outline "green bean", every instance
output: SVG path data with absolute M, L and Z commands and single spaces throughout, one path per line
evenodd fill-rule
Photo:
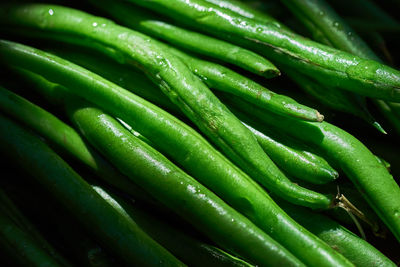
M 237 210 L 245 215 L 271 236 L 286 247 L 299 258 L 308 264 L 317 264 L 321 266 L 336 266 L 347 265 L 340 256 L 322 242 L 296 223 L 279 208 L 262 189 L 245 174 L 217 151 L 200 135 L 194 130 L 164 111 L 138 97 L 98 76 L 84 69 L 50 55 L 46 54 L 46 60 L 40 63 L 34 70 L 39 71 L 48 79 L 67 85 L 69 90 L 83 97 L 88 101 L 93 100 L 115 116 L 122 119 L 154 143 L 160 151 L 181 165 L 193 176 L 219 195 Z M 48 57 L 61 64 L 51 64 L 47 69 L 46 64 Z M 57 92 L 45 92 L 49 97 L 61 95 Z M 25 67 L 30 68 L 37 65 L 30 63 Z M 306 248 L 309 253 L 301 253 Z
M 162 247 L 148 236 L 136 225 L 122 216 L 108 204 L 76 173 L 59 157 L 37 137 L 25 130 L 8 119 L 1 115 L 0 122 L 1 152 L 14 160 L 18 162 L 20 166 L 30 172 L 38 181 L 43 186 L 53 194 L 58 199 L 86 226 L 86 230 L 92 233 L 113 251 L 128 263 L 143 266 L 153 266 L 162 264 L 164 266 L 182 266 L 184 265 Z
M 159 216 L 155 216 L 153 211 L 150 213 L 148 209 L 144 209 L 137 205 L 129 203 L 125 200 L 100 186 L 93 185 L 93 188 L 107 201 L 116 208 L 133 219 L 145 231 L 154 239 L 165 247 L 184 262 L 191 266 L 227 266 L 248 267 L 253 266 L 244 261 L 237 258 L 229 254 L 218 248 L 192 237 L 164 220 L 160 220 Z
M 87 144 L 75 130 L 48 112 L 23 98 L 1 87 L 0 88 L 0 111 L 28 126 L 33 129 L 48 140 L 55 148 L 65 154 L 71 156 L 81 162 L 103 180 L 129 194 L 135 195 L 141 199 L 152 199 L 146 194 L 142 193 L 142 189 L 130 182 L 112 166 L 106 160 Z M 41 87 L 49 88 L 48 91 L 52 91 L 52 87 L 58 87 L 59 85 L 51 83 L 39 76 L 29 72 L 20 70 L 21 75 L 24 79 Z
M 356 266 L 362 267 L 377 266 L 395 266 L 397 265 L 385 256 L 369 243 L 354 234 L 336 222 L 323 215 L 311 212 L 303 208 L 294 206 L 284 201 L 280 201 L 277 197 L 276 200 L 282 208 L 296 220 L 306 228 L 315 234 L 348 259 Z
M 40 28 L 44 30 L 43 23 L 47 26 L 47 30 L 54 33 L 62 31 L 97 40 L 118 48 L 143 68 L 159 86 L 164 93 L 170 98 L 172 102 L 179 106 L 185 115 L 198 126 L 200 130 L 210 138 L 226 155 L 247 172 L 256 180 L 269 189 L 280 194 L 288 200 L 309 207 L 327 209 L 333 204 L 331 197 L 322 195 L 300 187 L 294 184 L 278 169 L 261 148 L 252 134 L 211 92 L 185 65 L 182 61 L 163 49 L 148 37 L 117 25 L 106 19 L 92 16 L 84 12 L 59 6 L 33 4 L 31 5 L 16 5 L 6 8 L 11 18 L 8 22 L 35 28 Z M 4 50 L 11 49 L 16 53 L 7 53 L 3 56 L 8 60 L 14 61 L 13 64 L 27 63 L 28 57 L 37 58 L 38 54 L 23 54 L 21 50 L 12 48 L 13 44 L 3 46 Z M 22 61 L 17 60 L 17 54 L 24 55 Z M 75 21 L 84 21 L 84 25 Z M 46 69 L 47 73 L 52 72 Z M 131 46 L 132 42 L 136 46 Z
M 253 49 L 258 52 L 281 64 L 297 68 L 301 72 L 317 79 L 324 84 L 332 85 L 370 97 L 390 100 L 396 102 L 400 101 L 400 75 L 398 71 L 375 61 L 364 59 L 320 44 L 280 29 L 271 23 L 263 24 L 228 11 L 201 0 L 186 1 L 182 0 L 157 0 L 147 1 L 129 0 L 132 2 L 168 16 L 202 30 Z
M 220 65 L 192 57 L 171 47 L 165 45 L 165 49 L 168 49 L 172 53 L 181 58 L 189 68 L 205 82 L 210 88 L 222 91 L 226 91 L 239 96 L 261 107 L 269 109 L 281 114 L 314 121 L 320 121 L 324 118 L 318 111 L 299 104 L 290 98 L 283 95 L 278 95 L 247 78 L 227 68 Z M 148 84 L 144 79 L 144 77 L 135 75 L 129 76 L 130 72 L 129 66 L 115 66 L 116 64 L 108 61 L 106 66 L 101 60 L 96 64 L 97 59 L 81 52 L 62 49 L 56 52 L 56 54 L 73 62 L 83 66 L 99 74 L 108 79 L 154 103 L 159 103 L 163 107 L 167 107 L 168 110 L 173 110 L 174 114 L 181 114 L 171 108 L 171 102 L 163 103 L 159 91 L 155 91 L 155 87 Z M 152 93 L 142 93 L 143 90 L 136 90 L 143 84 L 144 89 Z M 123 83 L 118 80 L 123 78 Z M 137 84 L 138 79 L 142 84 Z
M 374 101 L 374 103 L 379 109 L 379 110 L 385 118 L 390 124 L 395 132 L 398 134 L 400 134 L 400 116 L 396 115 L 392 109 L 389 105 L 388 102 L 381 100 L 378 100 Z
M 24 262 L 26 266 L 45 267 L 55 267 L 62 266 L 54 259 L 38 244 L 35 241 L 31 236 L 16 225 L 10 218 L 6 213 L 0 212 L 0 242 L 2 247 L 9 251 L 9 255 L 15 256 L 19 262 Z
M 291 140 L 279 133 L 280 138 L 277 139 L 278 134 L 274 133 L 261 124 L 251 119 L 246 115 L 240 112 L 235 109 L 231 108 L 234 114 L 240 118 L 245 126 L 256 136 L 257 140 L 265 151 L 280 168 L 290 175 L 297 178 L 314 184 L 322 184 L 330 182 L 336 179 L 339 175 L 329 164 L 325 159 L 313 153 L 306 150 Z
M 232 64 L 256 74 L 264 76 L 268 78 L 279 76 L 280 72 L 272 63 L 263 57 L 251 51 L 221 40 L 175 26 L 158 19 L 150 14 L 145 10 L 139 10 L 130 4 L 119 1 L 111 1 L 103 0 L 101 1 L 91 1 L 92 4 L 113 17 L 117 22 L 121 22 L 131 28 L 157 38 L 161 39 L 181 48 L 189 50 L 193 52 L 213 58 Z
M 366 59 L 371 59 L 375 61 L 381 61 L 368 46 L 340 16 L 323 0 L 308 0 L 304 1 L 292 0 L 281 0 L 292 12 L 296 16 L 303 22 L 303 19 L 309 22 L 303 24 L 306 26 L 310 23 L 316 28 L 323 33 L 323 34 L 330 42 L 332 46 Z
M 342 91 L 327 85 L 323 86 L 304 75 L 302 75 L 293 70 L 289 68 L 284 68 L 285 73 L 289 75 L 292 80 L 302 89 L 307 93 L 313 96 L 320 102 L 330 108 L 343 112 L 349 113 L 361 118 L 368 123 L 374 127 L 382 133 L 386 134 L 386 131 L 382 127 L 370 113 L 367 108 L 365 98 L 349 93 L 351 92 Z
M 242 215 L 234 210 L 209 190 L 178 168 L 157 151 L 132 135 L 115 120 L 100 110 L 84 103 L 69 101 L 68 105 L 70 117 L 87 139 L 125 174 L 161 202 L 189 222 L 215 242 L 221 246 L 240 255 L 251 262 L 261 265 L 277 265 L 283 262 L 291 266 L 304 266 L 299 261 L 274 240 L 263 232 Z
M 359 141 L 348 133 L 333 125 L 326 122 L 316 123 L 302 121 L 298 122 L 289 118 L 271 114 L 233 96 L 225 97 L 225 101 L 244 112 L 252 115 L 267 124 L 316 147 L 331 159 L 337 165 L 341 168 L 353 183 L 373 209 L 392 232 L 397 239 L 400 240 L 400 189 L 385 167 L 377 161 L 374 155 Z

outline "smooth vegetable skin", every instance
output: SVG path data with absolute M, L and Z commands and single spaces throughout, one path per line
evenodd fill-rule
M 94 185 L 93 188 L 107 201 L 122 213 L 132 218 L 148 234 L 184 262 L 190 266 L 196 266 L 200 267 L 204 266 L 249 267 L 253 265 L 233 256 L 218 248 L 197 239 L 189 235 L 175 226 L 163 220 L 152 211 L 150 207 L 145 208 L 139 206 L 135 203 L 131 203 L 106 189 L 100 186 Z
M 298 122 L 294 120 L 266 112 L 238 98 L 230 96 L 224 98 L 225 102 L 230 104 L 245 113 L 249 114 L 270 126 L 284 132 L 309 144 L 314 146 L 336 163 L 335 164 L 341 168 L 364 197 L 369 204 L 388 227 L 400 242 L 400 190 L 399 186 L 384 166 L 376 160 L 375 156 L 359 141 L 348 133 L 337 127 L 326 122 L 316 123 L 302 121 Z
M 144 266 L 185 266 L 181 262 L 148 236 L 136 225 L 122 216 L 107 203 L 76 173 L 56 154 L 36 136 L 22 128 L 2 115 L 0 115 L 0 146 L 2 154 L 18 162 L 21 167 L 28 171 L 36 178 L 38 182 L 53 194 L 58 199 L 85 225 L 86 229 L 98 238 L 106 246 L 129 264 Z
M 316 110 L 302 105 L 287 96 L 277 94 L 267 89 L 253 81 L 221 65 L 196 58 L 170 46 L 160 44 L 164 49 L 179 57 L 189 68 L 194 73 L 202 79 L 204 83 L 212 89 L 217 90 L 226 91 L 239 96 L 259 106 L 279 113 L 285 115 L 313 121 L 323 121 L 323 116 Z M 103 0 L 101 1 L 93 1 L 93 4 L 101 7 L 103 11 L 108 12 L 115 19 L 123 23 L 133 29 L 141 31 L 154 37 L 169 41 L 174 46 L 182 46 L 178 43 L 162 37 L 169 31 L 165 29 L 151 30 L 157 26 L 165 24 L 164 22 L 158 21 L 152 16 L 145 16 L 142 10 L 137 10 L 138 7 L 133 6 L 128 3 L 118 2 L 113 1 L 112 4 Z M 179 34 L 176 29 L 171 28 L 176 26 L 169 25 L 170 30 L 174 35 L 178 35 L 180 40 L 185 41 L 189 45 L 200 47 L 203 49 L 208 49 L 205 44 L 209 43 L 206 40 L 202 41 L 197 41 Z M 222 46 L 221 49 L 226 50 Z M 193 49 L 188 49 L 195 52 Z
M 206 35 L 181 28 L 158 19 L 147 11 L 141 8 L 136 7 L 131 4 L 121 1 L 116 1 L 102 0 L 100 1 L 91 1 L 91 4 L 114 17 L 115 20 L 139 31 L 154 37 L 168 42 L 175 46 L 203 55 L 223 61 L 232 64 L 259 75 L 269 78 L 279 76 L 280 72 L 273 64 L 263 57 L 249 50 L 215 38 Z
M 247 217 L 263 230 L 287 248 L 300 259 L 308 265 L 317 264 L 321 266 L 348 266 L 348 262 L 324 243 L 299 225 L 283 212 L 271 199 L 263 189 L 210 145 L 200 134 L 177 119 L 164 111 L 95 74 L 66 61 L 62 61 L 47 53 L 43 61 L 28 63 L 25 67 L 30 68 L 39 64 L 35 70 L 48 79 L 66 85 L 69 91 L 81 96 L 87 100 L 95 102 L 116 117 L 122 119 L 154 143 L 159 151 L 166 155 L 185 168 L 187 172 L 216 193 L 233 207 Z M 58 96 L 59 92 L 46 92 L 47 97 Z M 47 67 L 45 63 L 50 58 L 55 61 Z M 24 62 L 24 56 L 18 62 Z M 307 253 L 302 252 L 306 248 Z
M 367 96 L 399 102 L 400 98 L 400 72 L 383 64 L 370 60 L 365 59 L 322 45 L 281 29 L 271 23 L 265 24 L 244 17 L 201 0 L 149 0 L 145 1 L 131 0 L 129 1 L 163 14 L 216 36 L 222 37 L 252 49 L 283 65 L 287 65 L 297 68 L 300 72 L 318 79 L 321 83 L 335 86 Z
M 297 221 L 328 244 L 347 258 L 357 267 L 376 267 L 381 266 L 394 267 L 397 265 L 385 256 L 370 244 L 328 217 L 321 214 L 314 213 L 300 207 L 294 206 L 289 203 L 284 201 L 280 201 L 276 198 L 280 206 Z
M 302 148 L 289 140 L 285 140 L 285 136 L 280 135 L 281 139 L 271 138 L 271 134 L 267 135 L 269 131 L 263 125 L 249 119 L 245 114 L 233 111 L 238 117 L 242 119 L 244 124 L 256 137 L 258 141 L 265 151 L 278 166 L 287 173 L 296 178 L 315 184 L 323 184 L 334 181 L 339 176 L 338 172 L 333 169 L 326 160 L 319 156 Z M 277 133 L 272 137 L 276 137 Z
M 144 191 L 136 185 L 129 181 L 112 166 L 108 162 L 83 140 L 79 134 L 71 127 L 63 122 L 53 115 L 45 110 L 23 98 L 1 87 L 0 88 L 0 111 L 17 120 L 23 124 L 34 130 L 49 141 L 56 149 L 77 160 L 85 165 L 99 177 L 105 181 L 129 194 L 135 195 L 140 199 L 150 200 L 152 198 L 141 191 Z M 26 82 L 36 85 L 51 91 L 51 88 L 59 86 L 59 85 L 51 83 L 36 74 L 20 70 L 20 74 Z
M 134 136 L 114 119 L 98 109 L 78 101 L 67 103 L 71 119 L 74 123 L 91 143 L 116 166 L 125 174 L 138 184 L 155 198 L 189 222 L 215 242 L 224 248 L 235 253 L 260 266 L 278 266 L 282 264 L 290 266 L 303 266 L 303 264 L 288 251 L 239 213 L 229 206 L 208 189 L 203 186 L 172 163 L 160 153 Z
M 142 34 L 117 25 L 106 19 L 90 15 L 81 11 L 54 5 L 26 4 L 28 5 L 13 5 L 5 8 L 8 19 L 0 22 L 8 26 L 12 25 L 36 29 L 50 33 L 62 33 L 91 39 L 117 49 L 126 55 L 127 60 L 134 60 L 153 80 L 161 89 L 183 112 L 205 134 L 235 163 L 247 172 L 254 179 L 270 190 L 280 195 L 293 203 L 313 208 L 328 209 L 333 203 L 331 196 L 326 196 L 306 189 L 292 183 L 269 158 L 261 148 L 252 134 L 215 96 L 202 81 L 192 73 L 181 60 L 163 49 L 153 40 Z M 52 64 L 46 59 L 50 56 L 38 51 L 26 53 L 24 46 L 2 41 L 3 59 L 23 68 L 32 68 L 29 58 L 34 61 L 42 59 L 41 72 L 42 66 Z M 46 73 L 55 72 L 54 67 L 50 67 L 54 70 L 47 69 Z

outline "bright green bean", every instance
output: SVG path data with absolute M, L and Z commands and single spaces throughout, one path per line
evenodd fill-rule
M 90 1 L 93 5 L 110 15 L 118 22 L 120 22 L 134 29 L 154 37 L 168 42 L 175 46 L 203 55 L 214 58 L 235 65 L 259 75 L 262 75 L 268 78 L 281 75 L 279 71 L 271 62 L 259 55 L 251 51 L 221 40 L 205 35 L 178 27 L 160 20 L 153 16 L 145 10 L 139 9 L 131 4 L 121 1 L 116 1 L 102 0 L 100 1 Z
M 250 114 L 270 126 L 284 132 L 316 147 L 331 159 L 335 164 L 341 168 L 367 201 L 368 203 L 392 232 L 396 238 L 400 241 L 400 188 L 385 167 L 377 161 L 374 155 L 359 141 L 348 133 L 333 125 L 326 122 L 319 123 L 305 122 L 295 122 L 295 120 L 276 115 L 273 115 L 254 106 L 236 97 L 230 96 L 225 98 L 225 102 L 229 103 L 244 112 Z
M 54 5 L 26 4 L 28 5 L 14 5 L 5 9 L 12 19 L 5 21 L 6 25 L 12 24 L 44 30 L 53 33 L 67 32 L 68 34 L 90 38 L 116 48 L 125 53 L 128 58 L 135 61 L 158 84 L 161 89 L 183 112 L 205 134 L 234 162 L 248 173 L 257 181 L 286 199 L 295 203 L 309 207 L 325 209 L 330 207 L 333 203 L 331 197 L 316 193 L 294 184 L 278 169 L 261 148 L 252 134 L 212 93 L 186 66 L 182 61 L 163 49 L 148 37 L 115 24 L 111 21 L 100 17 L 95 17 L 81 11 Z M 43 59 L 45 55 L 41 52 L 25 53 L 13 44 L 9 43 L 2 46 L 5 53 L 4 58 L 13 62 L 12 64 L 27 64 L 29 57 L 34 61 L 42 59 L 47 64 L 51 63 Z M 46 69 L 47 73 L 56 71 L 53 66 L 53 71 Z M 16 53 L 9 53 L 12 49 Z M 27 68 L 31 66 L 21 66 Z
M 281 243 L 300 259 L 308 264 L 317 264 L 321 266 L 338 266 L 347 265 L 340 256 L 322 242 L 296 223 L 281 210 L 260 187 L 217 151 L 203 138 L 194 130 L 164 111 L 108 81 L 84 69 L 46 53 L 46 59 L 51 58 L 60 64 L 51 64 L 47 69 L 45 61 L 39 61 L 39 66 L 33 70 L 40 70 L 47 79 L 56 80 L 60 83 L 67 85 L 69 90 L 85 98 L 89 101 L 92 100 L 115 116 L 122 119 L 154 143 L 160 151 L 181 165 L 193 176 L 215 192 L 236 209 L 245 215 L 276 240 Z M 57 92 L 45 92 L 49 97 L 61 95 Z M 308 254 L 301 252 L 307 247 Z M 34 64 L 29 63 L 26 67 L 31 68 Z
M 160 153 L 134 136 L 115 120 L 100 110 L 77 100 L 68 102 L 68 106 L 70 117 L 87 139 L 121 171 L 161 202 L 193 225 L 222 247 L 234 252 L 257 265 L 266 265 L 277 266 L 282 263 L 289 266 L 302 266 L 304 265 L 279 244 L 253 224 L 249 220 L 229 206 L 209 190 L 173 164 Z
M 217 36 L 229 39 L 233 42 L 244 45 L 281 64 L 297 68 L 300 72 L 318 79 L 321 83 L 335 86 L 367 96 L 389 100 L 396 102 L 400 102 L 400 72 L 378 62 L 361 58 L 320 44 L 280 29 L 271 23 L 264 24 L 238 15 L 201 0 L 155 0 L 149 1 L 129 0 L 134 3 L 165 15 Z

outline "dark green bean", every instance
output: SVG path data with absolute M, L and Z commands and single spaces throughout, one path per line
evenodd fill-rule
M 70 117 L 87 139 L 125 174 L 161 202 L 192 224 L 211 239 L 222 247 L 234 252 L 248 260 L 262 266 L 277 266 L 283 263 L 289 266 L 302 266 L 304 265 L 279 244 L 253 224 L 249 220 L 229 206 L 209 190 L 174 165 L 160 153 L 131 134 L 115 120 L 100 110 L 77 100 L 68 102 Z
M 93 185 L 93 188 L 108 202 L 123 213 L 129 216 L 145 231 L 153 238 L 184 262 L 191 266 L 196 266 L 200 267 L 205 266 L 216 266 L 247 267 L 254 266 L 244 261 L 237 258 L 216 247 L 199 240 L 187 234 L 183 231 L 179 230 L 174 226 L 166 221 L 160 220 L 160 217 L 155 216 L 154 212 L 147 209 L 144 209 L 139 206 L 132 203 L 129 203 L 125 200 L 100 186 Z
M 392 232 L 399 241 L 400 239 L 400 188 L 385 167 L 377 161 L 374 155 L 359 141 L 348 133 L 337 127 L 326 122 L 319 123 L 305 122 L 295 122 L 295 120 L 276 115 L 273 115 L 254 106 L 236 97 L 230 96 L 225 98 L 225 102 L 229 103 L 244 112 L 252 115 L 267 124 L 316 147 L 331 159 L 335 164 L 341 168 L 364 197 L 368 203 Z
M 56 149 L 80 161 L 98 176 L 105 181 L 129 194 L 136 195 L 138 198 L 147 200 L 152 198 L 146 194 L 136 185 L 130 182 L 112 166 L 100 155 L 84 141 L 78 133 L 74 129 L 57 118 L 48 112 L 23 98 L 1 87 L 0 88 L 0 111 L 1 111 L 31 128 L 47 139 Z M 52 87 L 58 87 L 59 85 L 51 83 L 39 76 L 27 71 L 19 70 L 23 79 L 30 83 L 43 88 L 48 88 L 47 91 L 54 91 Z
M 46 64 L 39 64 L 35 71 L 40 70 L 47 79 L 56 80 L 60 83 L 67 85 L 69 90 L 89 100 L 93 100 L 115 116 L 122 119 L 154 143 L 160 151 L 174 160 L 182 166 L 193 176 L 219 195 L 237 210 L 244 214 L 275 239 L 286 247 L 299 258 L 308 264 L 317 264 L 321 266 L 338 266 L 347 264 L 337 253 L 296 223 L 281 210 L 260 187 L 215 149 L 194 130 L 164 111 L 108 81 L 84 69 L 46 54 L 46 59 L 51 58 L 61 64 L 50 64 L 49 68 L 45 68 Z M 53 92 L 44 92 L 49 98 L 60 95 L 59 91 Z M 26 67 L 30 68 L 36 64 L 29 63 Z M 309 253 L 301 253 L 306 248 Z M 68 67 L 62 68 L 63 64 Z
M 400 73 L 396 70 L 377 62 L 361 58 L 320 44 L 280 29 L 271 23 L 263 24 L 228 11 L 201 0 L 193 0 L 189 1 L 183 0 L 155 0 L 147 1 L 129 0 L 134 3 L 165 15 L 217 36 L 229 39 L 233 42 L 244 45 L 258 52 L 283 65 L 289 65 L 296 68 L 301 72 L 317 79 L 324 84 L 332 85 L 370 97 L 390 100 L 396 102 L 400 101 Z
M 360 267 L 396 266 L 397 265 L 385 256 L 370 244 L 357 236 L 336 222 L 323 215 L 312 212 L 301 207 L 297 207 L 276 198 L 276 200 L 283 209 L 307 229 L 311 231 L 352 262 L 355 266 Z
M 26 4 L 28 5 L 13 5 L 5 9 L 11 19 L 2 22 L 6 25 L 12 24 L 47 31 L 51 33 L 66 33 L 73 35 L 85 37 L 118 49 L 124 52 L 128 59 L 133 60 L 146 71 L 162 90 L 183 112 L 205 134 L 233 161 L 251 175 L 251 177 L 269 189 L 279 194 L 286 199 L 295 203 L 309 207 L 327 209 L 333 204 L 332 198 L 300 187 L 292 182 L 278 169 L 261 148 L 252 134 L 212 93 L 186 66 L 182 61 L 160 47 L 157 42 L 146 36 L 115 24 L 111 21 L 100 17 L 95 17 L 81 11 L 54 5 Z M 26 69 L 33 66 L 21 66 L 27 63 L 29 58 L 35 61 L 42 57 L 42 63 L 50 64 L 42 52 L 32 54 L 26 53 L 13 46 L 20 46 L 10 43 L 3 42 L 3 58 Z M 45 73 L 56 72 L 54 65 L 51 70 L 47 69 Z
M 53 258 L 38 244 L 35 241 L 28 233 L 24 231 L 16 225 L 8 215 L 2 211 L 0 214 L 0 247 L 6 248 L 6 251 L 9 250 L 8 254 L 15 256 L 17 261 L 22 262 L 27 266 L 42 267 L 58 267 L 62 266 Z
M 129 27 L 137 30 L 154 37 L 161 39 L 181 48 L 186 49 L 199 54 L 204 55 L 235 65 L 259 75 L 262 75 L 268 78 L 281 75 L 279 71 L 271 62 L 259 55 L 251 51 L 232 44 L 206 35 L 181 28 L 158 19 L 147 11 L 133 6 L 131 4 L 120 1 L 115 1 L 104 0 L 100 1 L 90 1 L 93 5 L 114 17 L 117 22 L 121 22 Z
M 157 243 L 145 234 L 136 224 L 122 216 L 107 203 L 76 173 L 57 155 L 36 136 L 25 130 L 13 122 L 1 115 L 0 120 L 0 142 L 2 154 L 18 162 L 20 166 L 34 175 L 38 182 L 48 190 L 58 199 L 86 226 L 86 230 L 91 232 L 113 251 L 128 263 L 143 266 L 185 266 Z

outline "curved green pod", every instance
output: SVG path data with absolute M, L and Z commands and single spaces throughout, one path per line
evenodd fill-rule
M 256 74 L 269 78 L 281 75 L 279 70 L 269 61 L 263 57 L 249 50 L 222 40 L 199 33 L 188 30 L 168 23 L 161 20 L 149 13 L 145 10 L 136 8 L 131 4 L 119 1 L 100 0 L 102 1 L 92 1 L 90 3 L 113 17 L 117 22 L 121 22 L 129 27 L 154 37 L 168 42 L 175 46 L 203 55 L 223 61 L 227 63 L 232 64 Z
M 108 183 L 120 189 L 129 194 L 135 195 L 141 199 L 152 199 L 147 194 L 143 193 L 141 188 L 129 181 L 111 165 L 89 145 L 81 137 L 74 129 L 50 113 L 25 99 L 1 87 L 0 88 L 0 111 L 17 120 L 35 131 L 45 138 L 58 150 L 68 155 L 82 163 L 99 177 Z M 47 81 L 38 75 L 25 71 L 19 70 L 23 79 L 30 83 L 43 88 L 48 88 L 47 91 L 52 91 L 52 88 L 60 86 Z
M 246 18 L 202 0 L 193 0 L 189 1 L 183 0 L 151 0 L 145 1 L 129 0 L 136 4 L 164 14 L 198 29 L 226 39 L 252 49 L 283 65 L 288 65 L 297 69 L 304 74 L 314 77 L 324 84 L 332 85 L 367 96 L 398 102 L 400 101 L 400 72 L 378 62 L 361 58 L 339 50 L 328 47 L 281 29 L 271 23 L 265 24 Z
M 394 267 L 397 265 L 389 259 L 369 243 L 348 230 L 344 227 L 324 215 L 312 212 L 301 207 L 294 206 L 289 203 L 276 199 L 280 206 L 298 222 L 306 228 L 343 255 L 353 263 L 356 267 L 376 267 L 381 266 L 390 267 Z
M 195 266 L 200 267 L 204 266 L 235 267 L 251 267 L 252 265 L 240 259 L 233 256 L 214 246 L 189 235 L 172 224 L 165 221 L 159 216 L 147 207 L 147 210 L 134 203 L 130 203 L 126 200 L 98 185 L 92 185 L 93 188 L 107 201 L 122 213 L 129 216 L 147 233 L 189 266 Z
M 135 224 L 123 217 L 108 204 L 76 173 L 56 154 L 36 136 L 21 127 L 5 117 L 0 115 L 0 133 L 2 153 L 18 162 L 20 166 L 30 172 L 40 184 L 48 190 L 58 199 L 85 225 L 87 230 L 93 234 L 115 253 L 130 264 L 144 266 L 185 266 L 162 247 L 148 236 Z
M 275 128 L 315 147 L 322 153 L 330 158 L 335 164 L 341 168 L 369 204 L 391 231 L 398 240 L 400 240 L 400 188 L 393 178 L 384 166 L 376 160 L 375 155 L 357 139 L 343 130 L 333 125 L 326 122 L 319 123 L 305 122 L 296 122 L 294 120 L 266 112 L 238 98 L 231 96 L 225 98 L 225 102 L 246 113 L 260 120 L 273 128 Z
M 315 184 L 324 184 L 334 181 L 339 175 L 337 171 L 333 169 L 325 159 L 296 145 L 292 140 L 285 140 L 285 136 L 279 135 L 279 139 L 276 138 L 277 134 L 271 137 L 270 130 L 250 118 L 241 112 L 233 109 L 233 113 L 237 115 L 242 120 L 244 124 L 256 137 L 258 141 L 265 151 L 278 166 L 287 173 L 292 176 L 307 182 Z
M 247 217 L 276 240 L 282 244 L 303 261 L 309 264 L 318 264 L 322 266 L 340 266 L 350 264 L 339 255 L 317 238 L 296 223 L 281 210 L 270 198 L 263 189 L 210 145 L 200 134 L 177 119 L 164 111 L 95 74 L 66 61 L 59 59 L 47 53 L 45 59 L 51 58 L 60 64 L 38 61 L 40 67 L 34 69 L 38 71 L 48 79 L 55 80 L 67 86 L 69 91 L 79 95 L 90 101 L 94 101 L 113 115 L 122 119 L 154 143 L 159 151 L 168 156 L 183 167 L 193 176 L 215 192 L 236 209 Z M 55 92 L 44 92 L 47 97 L 60 95 L 59 90 Z M 308 253 L 302 253 L 303 248 L 307 248 Z M 26 68 L 31 68 L 33 64 L 27 64 Z M 22 63 L 24 57 L 17 62 Z M 50 64 L 47 69 L 46 63 Z
M 154 197 L 185 219 L 219 245 L 233 252 L 258 265 L 266 265 L 277 266 L 282 263 L 289 266 L 303 266 L 303 264 L 288 251 L 239 213 L 229 206 L 209 190 L 181 170 L 167 159 L 160 153 L 134 136 L 115 120 L 100 110 L 85 103 L 74 100 L 67 103 L 71 119 L 74 123 L 91 143 L 127 176 L 138 184 Z
M 163 49 L 152 39 L 142 34 L 117 25 L 111 21 L 103 18 L 90 15 L 81 11 L 54 5 L 26 4 L 28 5 L 13 5 L 6 9 L 12 19 L 6 21 L 5 25 L 13 24 L 47 31 L 51 33 L 63 32 L 70 35 L 81 36 L 105 44 L 118 50 L 126 56 L 128 60 L 134 60 L 160 88 L 183 112 L 205 134 L 234 162 L 248 173 L 257 181 L 269 189 L 278 193 L 294 203 L 314 208 L 328 209 L 333 203 L 331 197 L 311 191 L 294 184 L 278 169 L 261 148 L 252 134 L 212 93 L 205 84 L 192 73 L 181 60 Z M 16 53 L 3 53 L 3 58 L 19 66 L 29 68 L 29 66 L 23 66 L 30 59 L 37 60 L 45 57 L 39 53 L 27 53 L 20 58 L 22 50 L 13 47 L 13 43 L 8 45 L 3 41 L 2 50 L 10 49 Z

